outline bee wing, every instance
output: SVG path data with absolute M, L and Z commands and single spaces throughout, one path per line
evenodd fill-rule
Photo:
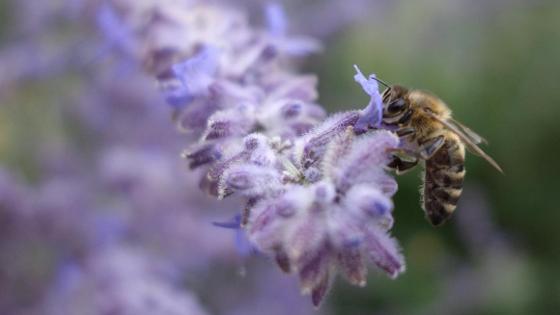
M 461 139 L 466 146 L 469 151 L 483 158 L 490 164 L 499 171 L 503 174 L 503 171 L 496 161 L 494 160 L 481 149 L 477 145 L 470 137 L 466 135 L 464 131 L 463 131 L 452 123 L 449 122 L 438 117 L 434 114 L 430 112 L 426 112 L 429 116 L 441 123 L 445 128 L 454 133 Z
M 459 122 L 452 118 L 448 120 L 448 122 L 456 127 L 460 130 L 463 131 L 464 135 L 470 139 L 474 144 L 479 144 L 481 143 L 488 144 L 488 141 L 478 134 L 471 129 Z

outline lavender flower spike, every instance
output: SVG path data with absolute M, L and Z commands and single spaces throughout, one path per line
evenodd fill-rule
M 388 152 L 399 145 L 399 138 L 388 130 L 378 130 L 382 119 L 382 100 L 374 75 L 366 78 L 356 65 L 355 79 L 371 98 L 365 110 L 354 110 L 326 116 L 324 109 L 317 104 L 316 77 L 292 72 L 295 58 L 317 50 L 321 45 L 308 37 L 294 37 L 287 32 L 287 22 L 280 6 L 274 5 L 267 7 L 268 31 L 252 29 L 244 15 L 234 9 L 201 2 L 191 6 L 177 7 L 183 14 L 172 14 L 173 10 L 158 10 L 155 25 L 132 26 L 148 33 L 152 30 L 163 38 L 178 38 L 172 42 L 145 39 L 146 56 L 158 56 L 173 44 L 172 53 L 151 74 L 159 80 L 165 96 L 177 112 L 182 127 L 189 131 L 193 139 L 185 155 L 192 168 L 201 168 L 200 187 L 220 199 L 235 195 L 245 203 L 238 231 L 246 233 L 251 247 L 274 259 L 282 270 L 298 275 L 302 294 L 310 294 L 313 305 L 318 306 L 323 300 L 338 272 L 354 285 L 365 286 L 368 264 L 375 265 L 393 278 L 405 270 L 404 261 L 398 245 L 389 232 L 394 223 L 392 215 L 393 203 L 391 199 L 397 188 L 395 180 L 385 172 L 390 157 Z M 149 12 L 132 12 L 131 16 L 150 16 Z M 135 8 L 132 0 L 120 0 Z M 150 64 L 150 60 L 141 60 L 140 64 Z M 160 21 L 173 21 L 162 26 Z M 132 24 L 136 19 L 124 18 Z M 240 212 L 236 205 L 232 211 Z M 210 47 L 220 47 L 216 52 Z

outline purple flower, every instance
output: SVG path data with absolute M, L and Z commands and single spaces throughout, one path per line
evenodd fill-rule
M 318 305 L 326 293 L 336 270 L 340 272 L 353 284 L 363 286 L 366 280 L 366 262 L 370 261 L 393 277 L 404 271 L 404 263 L 397 244 L 388 234 L 393 222 L 391 214 L 393 206 L 391 199 L 394 189 L 386 189 L 391 179 L 383 170 L 389 159 L 386 149 L 398 147 L 398 138 L 388 131 L 378 131 L 356 138 L 351 127 L 346 131 L 338 134 L 328 143 L 322 159 L 318 161 L 318 175 L 315 182 L 306 185 L 292 184 L 286 185 L 278 196 L 264 197 L 252 208 L 249 223 L 247 229 L 250 239 L 260 251 L 274 256 L 283 270 L 298 273 L 303 294 L 311 294 L 314 305 Z
M 126 3 L 123 20 L 138 32 L 137 39 L 143 49 L 139 60 L 158 81 L 164 97 L 174 108 L 174 117 L 181 130 L 189 135 L 184 156 L 191 168 L 197 168 L 200 187 L 220 199 L 236 196 L 232 202 L 235 213 L 242 209 L 237 232 L 245 232 L 250 242 L 245 248 L 254 248 L 274 258 L 282 270 L 298 274 L 302 293 L 311 295 L 313 305 L 319 305 L 328 291 L 337 273 L 341 273 L 351 284 L 365 286 L 368 263 L 372 263 L 393 278 L 404 271 L 404 262 L 397 244 L 388 234 L 393 224 L 391 198 L 397 188 L 395 180 L 384 171 L 389 161 L 389 150 L 399 146 L 398 138 L 389 131 L 377 130 L 381 122 L 381 98 L 374 75 L 366 78 L 356 66 L 355 79 L 370 97 L 367 108 L 327 116 L 323 108 L 317 104 L 316 77 L 294 73 L 291 66 L 295 58 L 319 50 L 320 46 L 313 38 L 290 36 L 284 12 L 279 5 L 269 5 L 266 10 L 267 30 L 252 29 L 243 13 L 207 3 L 145 7 L 126 0 L 118 0 Z M 105 167 L 117 169 L 108 172 L 107 178 L 121 170 L 121 178 L 141 185 L 131 188 L 131 197 L 142 201 L 148 191 L 158 189 L 139 170 L 140 179 L 116 155 L 115 160 L 108 159 Z M 133 18 L 138 16 L 154 16 L 148 22 Z M 138 203 L 139 211 L 149 212 L 145 203 Z M 166 204 L 165 200 L 156 199 L 149 202 Z M 141 164 L 140 159 L 130 157 L 130 161 Z
M 166 101 L 171 105 L 179 108 L 186 105 L 196 96 L 207 94 L 209 86 L 213 83 L 218 66 L 218 61 L 219 53 L 216 48 L 208 46 L 202 49 L 195 55 L 183 61 L 172 66 L 171 70 L 173 77 L 165 82 L 163 86 L 163 91 Z
M 266 6 L 265 13 L 269 33 L 271 36 L 271 45 L 281 52 L 291 56 L 303 56 L 320 51 L 322 47 L 318 41 L 308 37 L 302 36 L 288 36 L 288 22 L 283 7 L 277 3 L 273 3 Z
M 287 20 L 285 12 L 281 5 L 277 3 L 269 3 L 265 9 L 267 26 L 268 30 L 272 35 L 277 36 L 284 36 L 287 32 Z
M 295 144 L 297 148 L 296 151 L 299 156 L 295 157 L 295 163 L 301 167 L 307 168 L 317 162 L 325 152 L 327 146 L 333 138 L 343 133 L 355 124 L 359 118 L 359 113 L 355 111 L 334 114 L 313 130 L 298 140 Z
M 135 49 L 137 46 L 132 33 L 128 26 L 119 16 L 113 7 L 113 6 L 108 3 L 104 3 L 98 10 L 97 17 L 97 23 L 102 33 L 106 36 L 108 44 L 117 48 L 124 54 L 132 56 L 136 53 Z
M 305 314 L 311 306 L 287 286 L 292 279 L 284 276 L 285 286 L 268 276 L 272 269 L 256 266 L 244 258 L 257 252 L 274 258 L 282 270 L 296 274 L 303 290 L 317 306 L 327 293 L 338 272 L 355 285 L 365 285 L 368 263 L 374 264 L 394 278 L 404 267 L 396 242 L 389 235 L 396 182 L 383 171 L 388 159 L 386 150 L 397 146 L 396 137 L 387 131 L 376 131 L 378 98 L 376 82 L 356 76 L 371 98 L 369 108 L 328 115 L 318 102 L 317 76 L 297 72 L 299 58 L 322 48 L 315 39 L 292 34 L 285 13 L 279 5 L 268 6 L 266 25 L 254 27 L 244 12 L 227 3 L 190 0 L 69 0 L 31 10 L 41 4 L 20 0 L 22 23 L 44 16 L 22 44 L 3 52 L 8 55 L 6 78 L 16 103 L 28 90 L 17 85 L 24 78 L 52 78 L 72 69 L 72 93 L 66 93 L 55 106 L 45 106 L 45 119 L 66 122 L 62 129 L 42 135 L 38 150 L 27 153 L 23 173 L 33 175 L 30 185 L 0 170 L 0 250 L 6 253 L 0 268 L 0 314 L 206 314 L 194 295 L 221 297 L 203 301 L 218 313 L 245 314 L 260 313 L 265 304 L 272 314 Z M 231 274 L 250 266 L 242 281 L 224 281 L 218 267 Z M 221 225 L 235 228 L 233 235 L 208 223 L 237 214 L 235 220 Z M 73 27 L 71 34 L 60 34 L 60 21 Z M 53 59 L 51 48 L 61 44 L 63 54 Z M 230 298 L 241 291 L 252 300 Z M 72 136 L 61 136 L 59 130 L 72 130 Z M 92 36 L 88 26 L 105 36 Z M 186 167 L 178 155 L 183 148 Z M 134 65 L 120 72 L 118 65 Z M 199 192 L 199 186 L 217 198 Z
M 129 247 L 116 247 L 95 253 L 85 261 L 84 267 L 71 264 L 62 270 L 57 286 L 48 296 L 44 310 L 46 314 L 108 314 L 139 315 L 143 314 L 166 315 L 181 315 L 185 314 L 200 315 L 207 314 L 198 303 L 197 299 L 187 291 L 182 290 L 171 282 L 153 257 L 148 256 L 143 252 Z
M 378 89 L 378 83 L 375 79 L 375 75 L 370 73 L 369 79 L 365 77 L 360 70 L 357 65 L 353 65 L 357 73 L 354 77 L 355 81 L 361 85 L 363 89 L 371 98 L 369 103 L 366 108 L 362 110 L 360 117 L 355 125 L 356 129 L 356 132 L 361 133 L 366 131 L 370 128 L 378 128 L 382 121 L 382 99 Z

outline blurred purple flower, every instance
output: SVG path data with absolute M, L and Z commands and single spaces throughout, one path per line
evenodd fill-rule
M 112 314 L 135 315 L 149 314 L 158 315 L 200 315 L 207 314 L 201 307 L 196 299 L 186 291 L 180 289 L 169 281 L 156 263 L 155 259 L 136 249 L 124 247 L 117 247 L 104 250 L 95 254 L 87 259 L 83 267 L 72 264 L 61 270 L 61 279 L 56 289 L 51 292 L 47 300 L 45 310 L 47 314 Z
M 287 32 L 287 18 L 284 10 L 280 4 L 276 3 L 271 3 L 266 6 L 265 11 L 267 26 L 268 31 L 274 36 L 284 36 Z
M 208 93 L 209 86 L 213 83 L 215 74 L 217 70 L 217 60 L 219 53 L 216 48 L 210 47 L 204 47 L 201 51 L 194 56 L 172 66 L 171 71 L 173 76 L 174 82 L 167 81 L 163 88 L 163 92 L 168 103 L 175 107 L 181 107 L 187 105 L 195 96 Z
M 288 36 L 288 23 L 284 9 L 279 3 L 271 3 L 266 6 L 265 11 L 265 15 L 269 34 L 271 35 L 273 46 L 281 52 L 291 56 L 303 56 L 320 51 L 322 48 L 321 44 L 316 40 L 312 38 L 303 36 Z
M 107 38 L 107 43 L 111 48 L 116 49 L 125 55 L 134 56 L 136 52 L 135 49 L 137 45 L 135 42 L 133 34 L 129 28 L 119 16 L 112 5 L 106 2 L 101 5 L 97 13 L 97 24 L 103 34 Z

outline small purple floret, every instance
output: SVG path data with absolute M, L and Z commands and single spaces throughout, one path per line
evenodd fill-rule
M 269 3 L 265 9 L 265 13 L 267 25 L 267 28 L 271 35 L 276 36 L 284 36 L 287 32 L 287 20 L 285 12 L 282 6 L 278 3 Z
M 97 15 L 97 24 L 101 31 L 105 36 L 107 38 L 108 44 L 119 49 L 124 53 L 132 56 L 134 53 L 134 49 L 136 45 L 133 35 L 129 27 L 118 15 L 114 8 L 110 4 L 106 3 L 99 8 Z
M 382 108 L 383 108 L 381 95 L 379 93 L 378 88 L 378 83 L 375 79 L 375 75 L 371 73 L 367 80 L 356 64 L 354 67 L 357 73 L 354 77 L 355 81 L 361 85 L 363 89 L 371 98 L 366 108 L 362 110 L 360 117 L 355 125 L 355 129 L 356 133 L 362 133 L 371 128 L 378 128 L 382 121 Z
M 236 215 L 228 221 L 222 222 L 212 222 L 212 225 L 223 228 L 230 229 L 240 229 L 241 225 L 241 215 L 239 214 L 237 215 Z
M 218 62 L 219 52 L 215 47 L 206 46 L 195 55 L 181 62 L 176 64 L 171 67 L 171 72 L 177 81 L 176 83 L 170 83 L 168 87 L 164 88 L 163 92 L 166 100 L 170 105 L 176 108 L 180 108 L 186 105 L 196 97 L 202 94 L 207 94 L 210 86 L 215 80 L 215 75 L 218 69 Z

